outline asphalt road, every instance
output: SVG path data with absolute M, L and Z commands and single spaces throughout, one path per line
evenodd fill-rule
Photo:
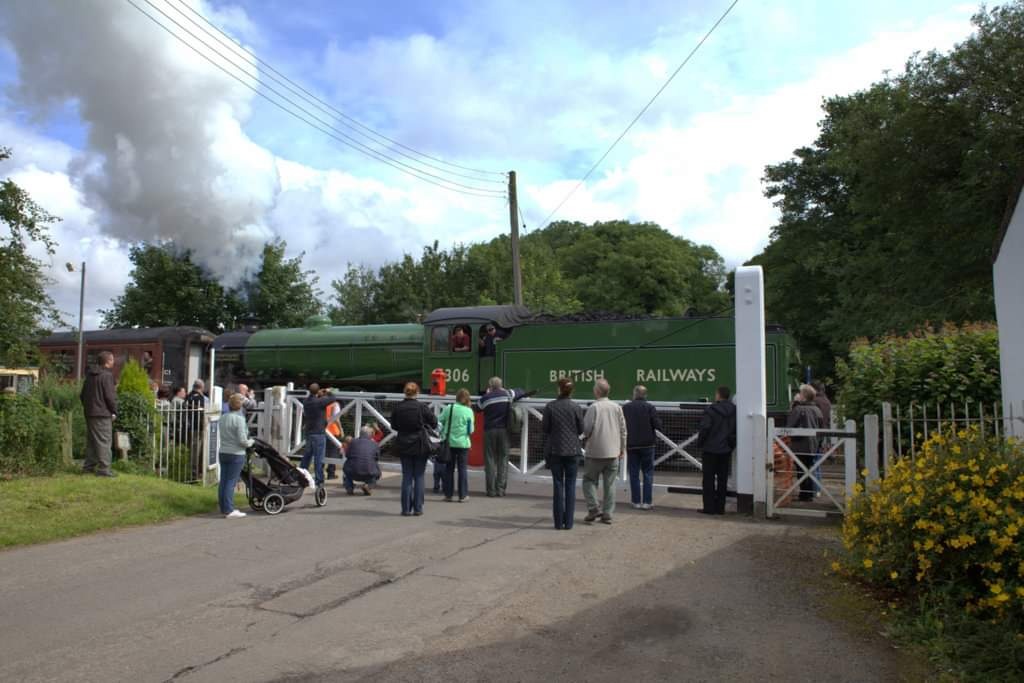
M 613 526 L 578 524 L 571 532 L 551 529 L 548 489 L 540 484 L 518 485 L 502 500 L 473 495 L 464 505 L 429 496 L 424 517 L 400 517 L 395 479 L 391 478 L 371 497 L 340 495 L 334 485 L 327 508 L 315 509 L 308 497 L 277 517 L 254 515 L 232 522 L 213 515 L 150 527 L 109 533 L 0 553 L 0 681 L 621 681 L 813 680 L 880 681 L 907 679 L 907 664 L 885 641 L 830 612 L 821 554 L 834 535 L 828 527 L 759 522 L 734 516 L 711 518 L 696 514 L 697 497 L 661 493 L 652 512 L 633 511 L 621 502 Z

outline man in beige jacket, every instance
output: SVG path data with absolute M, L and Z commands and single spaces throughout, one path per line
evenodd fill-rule
M 627 447 L 627 430 L 623 411 L 619 405 L 608 400 L 610 385 L 603 377 L 594 384 L 594 393 L 596 400 L 588 409 L 584 418 L 585 460 L 582 487 L 588 510 L 584 522 L 591 523 L 599 518 L 602 523 L 611 524 L 615 501 L 615 483 L 620 461 L 624 458 Z M 603 481 L 604 497 L 600 509 L 597 500 L 598 478 Z

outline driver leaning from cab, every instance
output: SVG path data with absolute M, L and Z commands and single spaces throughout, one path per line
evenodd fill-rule
M 479 342 L 480 354 L 483 357 L 492 357 L 496 355 L 496 343 L 500 342 L 501 338 L 497 336 L 497 330 L 494 324 L 488 324 L 484 333 Z
M 451 341 L 452 347 L 452 351 L 457 352 L 469 352 L 471 349 L 471 338 L 467 332 L 466 328 L 462 326 L 456 327 Z

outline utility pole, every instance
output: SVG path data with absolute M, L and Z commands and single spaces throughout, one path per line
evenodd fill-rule
M 509 171 L 509 177 L 508 194 L 509 200 L 511 235 L 511 250 L 513 277 L 513 288 L 514 304 L 523 306 L 522 281 L 519 247 L 519 226 L 516 181 L 516 171 Z
M 84 335 L 83 331 L 84 317 L 84 294 L 86 271 L 86 263 L 82 261 L 81 268 L 80 303 L 79 318 L 78 339 L 77 358 L 77 379 L 81 382 L 83 375 L 83 347 Z

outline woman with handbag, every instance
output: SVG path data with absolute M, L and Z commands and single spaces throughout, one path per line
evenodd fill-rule
M 574 388 L 573 382 L 565 377 L 558 380 L 559 397 L 545 406 L 542 419 L 542 429 L 545 437 L 544 448 L 545 457 L 552 474 L 553 490 L 553 507 L 554 529 L 559 530 L 573 529 L 578 459 L 582 454 L 580 438 L 584 430 L 584 415 L 581 407 L 571 399 Z
M 465 388 L 460 388 L 456 395 L 456 402 L 444 410 L 439 417 L 443 439 L 442 444 L 437 456 L 437 460 L 446 460 L 443 483 L 443 489 L 446 502 L 452 502 L 455 486 L 455 473 L 458 472 L 458 499 L 460 503 L 468 499 L 468 484 L 467 461 L 474 425 L 474 414 L 470 406 L 470 392 Z
M 431 448 L 428 430 L 434 430 L 437 426 L 437 419 L 427 404 L 415 400 L 420 388 L 415 382 L 408 382 L 404 388 L 405 399 L 393 408 L 391 415 L 391 426 L 398 433 L 395 442 L 395 450 L 400 459 L 402 472 L 401 497 L 401 515 L 406 516 L 423 514 L 424 492 L 424 475 Z

